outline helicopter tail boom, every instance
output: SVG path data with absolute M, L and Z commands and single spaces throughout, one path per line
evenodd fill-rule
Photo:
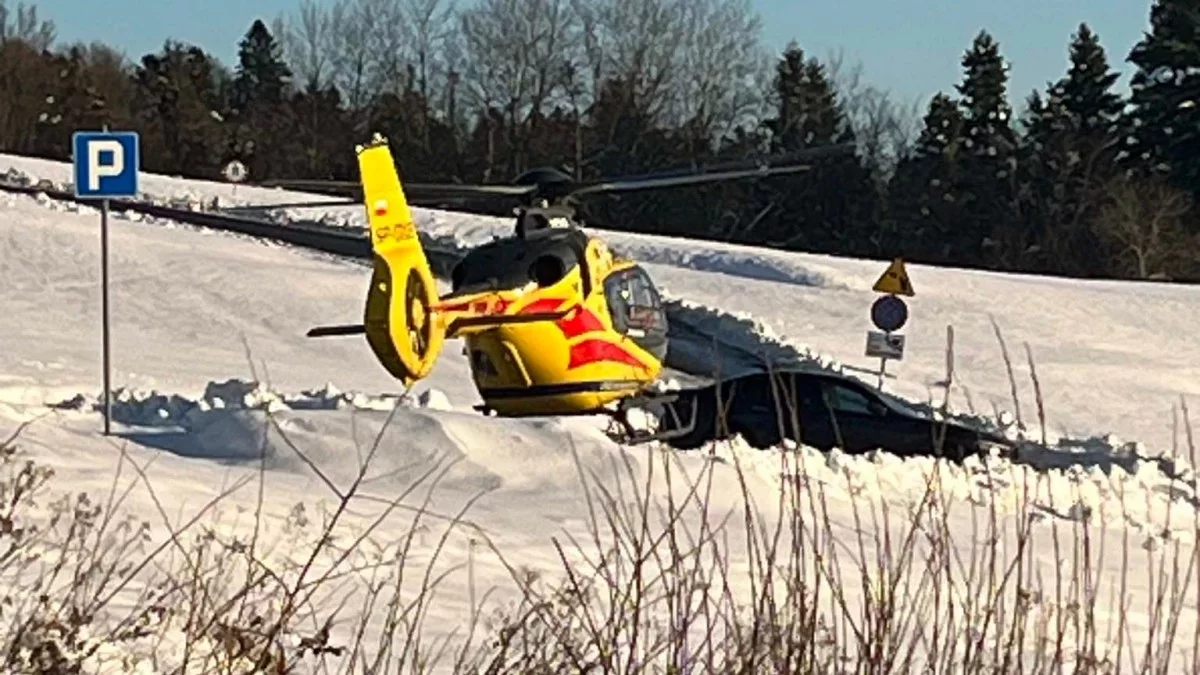
M 451 320 L 447 332 L 447 338 L 464 337 L 471 334 L 482 332 L 501 326 L 549 321 L 553 322 L 564 318 L 568 313 L 567 311 L 524 314 L 465 316 Z
M 511 311 L 514 300 L 503 292 L 487 291 L 471 295 L 445 299 L 433 305 L 433 310 L 438 316 L 440 323 L 447 327 L 446 334 L 447 339 L 459 338 L 507 325 L 531 323 L 546 321 L 553 322 L 561 320 L 570 313 L 571 308 L 561 309 L 553 311 L 537 311 L 545 308 L 531 306 L 516 312 Z

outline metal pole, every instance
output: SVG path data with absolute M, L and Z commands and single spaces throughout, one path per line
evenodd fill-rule
M 110 338 L 109 289 L 109 276 L 108 229 L 109 199 L 101 199 L 101 283 L 102 305 L 102 359 L 103 381 L 104 436 L 111 436 L 111 361 Z M 106 121 L 102 126 L 102 130 L 106 133 L 110 130 Z
M 880 366 L 878 384 L 877 389 L 882 392 L 886 371 L 887 357 L 880 357 Z
M 109 200 L 104 198 L 101 202 L 101 282 L 102 304 L 102 340 L 104 428 L 104 435 L 109 436 L 111 432 L 111 378 L 109 309 L 108 230 Z

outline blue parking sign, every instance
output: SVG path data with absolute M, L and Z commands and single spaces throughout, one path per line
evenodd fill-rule
M 126 198 L 136 197 L 138 193 L 138 178 L 140 167 L 138 132 L 77 131 L 73 135 L 74 192 L 76 197 L 93 199 Z

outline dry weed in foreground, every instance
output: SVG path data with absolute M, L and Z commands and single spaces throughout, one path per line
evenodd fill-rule
M 676 453 L 647 448 L 642 463 L 629 453 L 613 454 L 614 481 L 595 478 L 576 459 L 590 523 L 586 532 L 567 532 L 553 542 L 561 567 L 551 579 L 529 573 L 478 532 L 475 537 L 508 569 L 516 599 L 482 619 L 487 593 L 477 598 L 469 582 L 471 618 L 455 640 L 432 640 L 427 611 L 451 574 L 475 578 L 475 552 L 463 568 L 434 573 L 445 542 L 472 503 L 446 522 L 433 552 L 414 564 L 413 537 L 430 522 L 425 507 L 448 466 L 436 462 L 404 493 L 382 501 L 360 490 L 383 433 L 361 460 L 357 481 L 339 488 L 295 444 L 290 447 L 327 485 L 335 505 L 318 518 L 296 509 L 280 528 L 262 513 L 263 469 L 257 473 L 259 498 L 250 523 L 215 523 L 217 505 L 234 491 L 254 485 L 253 476 L 228 488 L 183 524 L 172 524 L 143 469 L 124 455 L 110 494 L 98 505 L 85 496 L 52 499 L 51 473 L 18 457 L 19 430 L 0 450 L 0 662 L 11 672 L 91 672 L 105 665 L 139 662 L 155 672 L 218 673 L 284 672 L 623 673 L 1195 673 L 1200 624 L 1186 635 L 1179 626 L 1200 599 L 1194 578 L 1200 530 L 1188 549 L 1177 541 L 1139 558 L 1126 533 L 1114 551 L 1105 538 L 1123 527 L 1089 516 L 1037 525 L 1039 511 L 1028 501 L 1005 513 L 995 497 L 971 503 L 952 496 L 963 468 L 932 461 L 922 489 L 909 499 L 872 499 L 862 477 L 842 476 L 854 497 L 847 500 L 829 487 L 830 462 L 804 451 L 774 452 L 781 488 L 772 495 L 753 494 L 743 454 L 730 453 L 730 462 L 687 463 Z M 1008 462 L 984 464 L 989 479 L 1028 499 L 1045 477 Z M 154 523 L 119 518 L 122 502 L 137 483 L 149 491 L 159 508 Z M 720 471 L 738 480 L 740 506 L 728 512 L 716 508 L 713 491 Z M 419 491 L 424 497 L 405 529 L 380 534 L 380 524 Z M 357 529 L 348 522 L 352 503 L 373 502 L 379 511 Z M 1178 419 L 1192 467 L 1196 448 L 1186 405 Z M 1046 422 L 1036 370 L 1029 353 L 1039 421 Z M 1150 592 L 1134 605 L 1128 583 L 1141 580 Z M 945 411 L 953 382 L 953 350 L 948 348 Z M 1120 577 L 1105 576 L 1113 555 L 1120 559 Z M 136 475 L 121 489 L 127 467 Z M 997 330 L 1010 374 L 1014 369 Z M 276 549 L 272 533 L 289 546 Z

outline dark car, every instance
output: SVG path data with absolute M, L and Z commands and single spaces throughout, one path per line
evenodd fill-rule
M 881 449 L 900 456 L 933 455 L 955 460 L 985 451 L 989 447 L 1009 448 L 1009 442 L 1002 437 L 950 421 L 938 421 L 892 397 L 880 393 L 856 379 L 831 373 L 790 371 L 769 375 L 763 372 L 681 392 L 674 409 L 688 413 L 696 404 L 696 425 L 687 433 L 665 442 L 675 448 L 689 449 L 739 434 L 754 448 L 776 447 L 785 437 L 824 451 L 838 447 L 851 455 Z M 663 420 L 664 430 L 672 428 L 668 415 Z M 723 413 L 718 415 L 718 399 Z

